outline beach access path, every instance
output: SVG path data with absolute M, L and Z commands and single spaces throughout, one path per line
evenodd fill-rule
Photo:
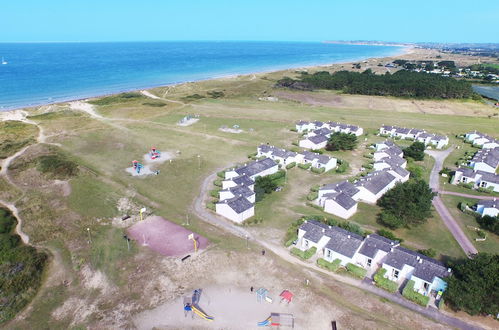
M 390 293 L 375 286 L 371 279 L 367 278 L 361 281 L 353 278 L 339 275 L 318 267 L 314 264 L 299 259 L 291 255 L 288 249 L 283 246 L 275 244 L 265 241 L 254 235 L 247 230 L 215 214 L 206 208 L 205 199 L 212 183 L 217 177 L 216 173 L 226 168 L 226 166 L 218 169 L 212 174 L 203 180 L 199 194 L 192 204 L 192 210 L 197 217 L 204 221 L 230 233 L 259 245 L 267 251 L 271 252 L 287 262 L 318 272 L 331 278 L 337 281 L 369 292 L 406 308 L 412 311 L 423 315 L 438 322 L 460 329 L 482 329 L 479 327 L 468 323 L 460 319 L 445 314 L 434 308 L 430 307 L 424 308 L 403 298 L 400 293 Z

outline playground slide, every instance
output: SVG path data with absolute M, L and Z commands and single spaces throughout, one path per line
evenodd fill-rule
M 258 326 L 267 326 L 271 324 L 271 317 L 270 317 L 265 320 L 261 322 L 258 322 Z
M 194 306 L 191 306 L 193 312 L 195 313 L 202 318 L 208 321 L 212 321 L 215 319 L 211 316 L 209 316 Z

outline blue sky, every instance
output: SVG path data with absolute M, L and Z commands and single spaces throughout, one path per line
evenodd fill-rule
M 287 41 L 360 40 L 458 42 L 499 42 L 499 0 L 423 0 L 415 1 L 393 0 L 245 0 L 133 0 L 3 0 L 0 6 L 0 42 L 47 41 L 124 41 L 147 40 L 276 40 Z

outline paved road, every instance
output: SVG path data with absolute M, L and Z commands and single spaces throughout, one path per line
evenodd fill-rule
M 456 221 L 445 206 L 440 197 L 441 196 L 436 196 L 432 203 L 442 219 L 444 223 L 468 257 L 478 252 L 472 243 L 464 233 Z M 439 181 L 439 173 L 442 169 L 445 158 L 453 151 L 454 147 L 451 147 L 444 151 L 430 150 L 424 151 L 435 159 L 435 163 L 430 175 L 429 185 L 432 190 L 440 194 Z
M 269 242 L 259 239 L 257 235 L 252 235 L 248 230 L 218 216 L 208 210 L 204 204 L 205 197 L 211 187 L 212 182 L 216 179 L 216 172 L 206 178 L 202 183 L 200 193 L 192 205 L 193 212 L 202 220 L 244 239 L 249 239 L 288 262 L 306 268 L 322 273 L 338 281 L 370 292 L 378 296 L 385 298 L 410 310 L 421 314 L 438 322 L 460 329 L 482 329 L 455 318 L 444 314 L 434 308 L 424 308 L 409 301 L 402 297 L 400 293 L 392 294 L 373 285 L 369 279 L 362 281 L 349 277 L 341 276 L 318 267 L 314 264 L 299 259 L 291 255 L 287 249 L 282 246 L 273 244 Z M 224 168 L 220 168 L 217 172 Z
M 456 192 L 444 191 L 440 190 L 439 193 L 439 194 L 444 195 L 451 195 L 458 196 L 462 197 L 469 198 L 484 200 L 492 200 L 499 199 L 499 197 L 487 195 L 487 196 L 478 195 L 474 195 Z

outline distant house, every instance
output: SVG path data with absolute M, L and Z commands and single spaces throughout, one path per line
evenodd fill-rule
M 499 214 L 499 202 L 498 200 L 494 198 L 493 200 L 481 200 L 477 203 L 476 210 L 482 217 L 485 216 L 497 217 Z
M 381 267 L 387 269 L 385 277 L 398 283 L 402 283 L 406 280 L 412 280 L 415 282 L 414 287 L 414 291 L 427 296 L 432 292 L 445 291 L 447 284 L 443 279 L 451 274 L 451 270 L 446 268 L 443 264 L 433 259 L 403 247 L 398 246 L 391 249 Z
M 254 216 L 254 204 L 249 201 L 249 200 L 242 196 L 236 196 L 236 197 L 229 199 L 224 200 L 216 203 L 216 213 L 221 215 L 237 223 L 241 223 L 245 220 L 253 216 Z
M 405 159 L 395 155 L 394 156 L 390 156 L 382 158 L 377 161 L 373 164 L 374 169 L 376 170 L 391 169 L 389 168 L 399 167 L 406 168 L 407 162 Z
M 347 134 L 353 134 L 357 136 L 361 136 L 363 133 L 363 128 L 359 127 L 359 126 L 347 124 L 343 124 L 338 122 L 327 122 L 327 127 L 334 132 L 346 133 Z
M 499 147 L 491 149 L 485 149 L 479 150 L 469 162 L 469 166 L 473 168 L 474 171 L 482 171 L 491 173 L 495 173 L 499 167 Z
M 270 158 L 266 158 L 261 160 L 255 161 L 240 167 L 230 170 L 225 173 L 225 178 L 226 180 L 241 176 L 247 176 L 253 180 L 259 176 L 264 176 L 276 173 L 278 170 L 278 164 Z
M 354 184 L 359 191 L 356 195 L 357 200 L 372 204 L 376 203 L 379 198 L 390 189 L 394 187 L 397 182 L 397 178 L 393 175 L 386 171 L 375 171 L 362 178 Z
M 375 161 L 379 161 L 384 158 L 391 157 L 397 157 L 402 158 L 403 156 L 403 151 L 397 146 L 390 146 L 390 147 L 382 149 L 378 151 L 374 151 L 373 158 Z
M 336 158 L 307 151 L 302 151 L 304 152 L 299 152 L 296 159 L 297 163 L 304 164 L 311 164 L 311 166 L 319 169 L 323 168 L 327 171 L 331 170 L 337 166 L 337 160 Z
M 311 136 L 299 141 L 299 146 L 303 148 L 315 150 L 317 150 L 325 148 L 329 139 L 326 136 L 322 135 L 313 135 L 315 136 Z
M 472 143 L 475 146 L 487 149 L 499 147 L 499 141 L 490 136 L 477 131 L 471 131 L 473 132 L 466 133 L 465 136 L 465 141 Z
M 289 151 L 269 145 L 260 145 L 257 149 L 257 157 L 261 157 L 264 156 L 269 158 L 283 165 L 286 165 L 291 163 L 296 162 L 297 154 L 296 152 Z
M 379 134 L 383 136 L 388 136 L 401 139 L 406 139 L 413 140 L 424 143 L 426 147 L 427 146 L 432 146 L 438 149 L 445 147 L 449 142 L 448 137 L 428 133 L 424 130 L 420 129 L 399 127 L 398 126 L 382 125 L 379 130 Z
M 225 172 L 225 180 L 222 181 L 222 190 L 219 191 L 219 202 L 215 204 L 215 209 L 216 213 L 225 217 L 237 223 L 241 223 L 254 215 L 255 194 L 254 190 L 255 178 L 275 174 L 278 170 L 278 164 L 270 158 L 266 158 L 261 160 L 255 161 L 236 168 L 231 169 Z
M 344 219 L 348 219 L 357 212 L 357 202 L 353 198 L 342 192 L 331 192 L 323 195 L 319 203 L 323 207 L 325 212 L 335 215 Z
M 458 168 L 455 172 L 454 176 L 451 183 L 454 184 L 464 183 L 467 184 L 473 184 L 474 188 L 478 188 L 491 189 L 496 192 L 499 192 L 499 175 L 487 172 L 481 171 L 474 171 L 469 168 Z

